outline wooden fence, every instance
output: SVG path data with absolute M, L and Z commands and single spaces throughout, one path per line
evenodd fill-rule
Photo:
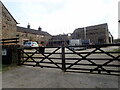
M 20 48 L 18 49 L 19 57 L 18 64 L 21 65 L 26 65 L 35 67 L 37 66 L 43 68 L 55 68 L 60 69 L 65 72 L 85 73 L 99 74 L 114 75 L 120 76 L 120 51 L 118 51 L 120 48 L 120 44 L 105 44 L 101 45 L 84 45 L 80 46 L 58 47 L 45 47 L 27 48 Z M 74 50 L 71 48 L 79 48 L 81 47 L 88 48 L 90 49 L 82 50 Z M 43 48 L 44 50 L 45 48 L 44 52 L 41 52 Z
M 19 42 L 19 38 L 10 38 L 6 39 L 0 39 L 0 43 L 1 45 L 5 45 L 18 44 Z

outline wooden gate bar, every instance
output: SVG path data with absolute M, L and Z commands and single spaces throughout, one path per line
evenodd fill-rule
M 116 63 L 111 63 L 115 61 L 120 62 L 120 52 L 118 51 L 119 52 L 106 51 L 102 49 L 103 47 L 114 46 L 120 46 L 120 44 L 104 44 L 102 45 L 88 45 L 74 46 L 64 47 L 66 46 L 58 47 L 44 47 L 45 49 L 48 48 L 54 48 L 56 49 L 51 52 L 49 52 L 39 53 L 39 49 L 37 47 L 35 48 L 23 48 L 18 50 L 18 53 L 22 53 L 17 56 L 21 58 L 18 58 L 18 64 L 21 65 L 36 66 L 40 66 L 41 68 L 45 67 L 46 68 L 53 68 L 60 69 L 64 72 L 72 72 L 87 73 L 98 74 L 115 75 L 120 76 L 120 65 L 115 62 Z M 94 48 L 89 52 L 78 52 L 71 49 L 70 47 L 89 47 Z M 101 54 L 108 56 L 105 58 L 97 57 L 91 57 L 92 54 L 94 56 L 94 54 L 102 55 Z M 35 51 L 34 52 L 24 51 L 27 49 L 35 49 Z M 97 61 L 103 61 L 103 63 L 97 63 Z M 69 57 L 66 55 L 73 55 L 73 57 Z M 53 54 L 60 56 L 60 57 L 54 56 Z M 82 61 L 88 61 L 83 63 Z M 71 52 L 67 52 L 66 49 L 69 51 Z M 77 55 L 77 57 L 75 56 L 74 58 L 74 55 Z M 115 54 L 116 56 L 112 55 Z M 58 51 L 59 49 L 60 51 L 60 52 Z M 25 60 L 20 60 L 23 59 Z M 47 62 L 46 60 L 47 58 Z M 24 56 L 25 55 L 27 56 Z M 41 55 L 43 56 L 40 56 Z
M 66 70 L 65 59 L 65 47 L 62 47 L 62 69 L 65 73 Z
M 52 61 L 49 57 L 61 48 L 58 48 L 50 54 L 46 56 L 45 54 L 41 54 L 45 57 L 38 63 L 42 63 L 45 59 L 47 59 L 53 63 L 51 64 L 55 64 L 58 68 L 63 69 L 61 67 Z M 43 67 L 43 66 L 42 65 L 42 67 Z
M 82 61 L 82 60 L 86 60 L 92 63 L 93 66 L 98 66 L 96 68 L 90 70 L 90 72 L 93 72 L 93 71 L 98 71 L 98 74 L 101 74 L 101 71 L 105 71 L 110 74 L 110 72 L 115 72 L 115 70 L 106 70 L 105 68 L 103 68 L 103 66 L 107 66 L 108 63 L 112 62 L 112 61 L 117 60 L 117 61 L 120 61 L 119 57 L 120 57 L 120 55 L 119 55 L 116 57 L 110 54 L 110 52 L 106 52 L 102 50 L 100 48 L 103 48 L 101 46 L 98 46 L 99 47 L 95 46 L 95 50 L 93 50 L 92 52 L 88 52 L 88 54 L 84 56 L 81 55 L 82 58 L 75 62 L 71 64 L 71 65 L 66 68 L 66 71 L 67 69 L 71 69 L 71 67 L 79 63 L 78 62 Z M 102 52 L 99 52 L 99 53 L 103 53 L 113 58 L 112 59 L 107 58 L 108 60 L 111 60 L 105 63 L 106 64 L 99 65 L 90 60 L 92 60 L 90 57 L 89 59 L 87 57 L 92 54 L 91 54 L 96 53 L 95 51 L 97 51 L 98 50 Z M 120 67 L 120 65 L 111 65 L 112 66 L 115 67 L 116 66 L 116 67 Z M 69 47 L 68 48 L 69 50 L 73 51 L 73 54 L 76 54 L 76 52 L 70 49 L 69 49 Z M 67 58 L 67 61 L 69 59 L 71 60 L 71 58 Z M 102 60 L 106 60 L 106 58 L 103 59 Z M 100 67 L 102 70 L 99 70 Z M 97 60 L 101 60 L 101 59 L 97 59 Z M 78 70 L 77 68 L 73 68 Z M 116 71 L 116 72 L 120 72 L 120 71 Z M 92 65 L 90 64 L 89 66 Z M 79 68 L 80 71 L 81 69 Z M 95 59 L 92 59 L 95 60 L 96 58 Z M 110 65 L 108 65 L 109 67 Z M 82 70 L 84 70 L 83 68 Z M 98 53 L 98 52 L 97 52 Z M 117 53 L 118 53 L 118 52 Z M 78 54 L 77 54 L 78 55 Z M 75 58 L 74 59 L 75 59 Z M 77 59 L 76 59 L 77 60 Z M 67 64 L 68 65 L 68 64 Z M 80 65 L 80 64 L 79 64 Z M 87 70 L 88 70 L 88 69 Z
M 25 51 L 24 53 L 24 50 L 21 51 L 29 57 L 25 58 L 27 59 L 23 61 L 22 64 L 28 60 L 28 59 L 32 59 L 35 63 L 35 60 L 31 57 L 37 52 L 36 50 L 33 54 L 32 52 L 32 55 L 28 55 Z
M 44 61 L 45 59 L 49 59 L 47 58 L 49 57 L 61 48 L 57 48 L 57 49 L 48 55 L 47 56 L 43 54 L 41 54 L 45 57 L 40 61 L 40 63 Z
M 98 50 L 96 49 L 89 53 L 85 56 L 80 55 L 82 54 L 77 54 L 77 53 L 68 47 L 68 50 L 69 48 L 72 52 L 73 51 L 73 53 L 79 55 L 81 58 L 82 56 L 82 58 L 72 64 L 68 67 L 65 69 L 68 69 L 72 67 L 74 65 L 83 60 L 87 60 L 88 61 L 94 65 L 98 65 L 96 63 L 92 62 L 92 61 L 87 59 L 86 57 L 90 55 L 94 52 Z

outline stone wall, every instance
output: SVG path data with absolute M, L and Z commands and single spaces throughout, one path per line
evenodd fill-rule
M 71 38 L 74 39 L 85 39 L 84 36 L 84 28 L 79 28 L 77 29 L 72 33 Z
M 2 37 L 2 4 L 0 2 L 0 40 Z
M 85 28 L 79 28 L 74 31 L 72 35 L 71 34 L 72 39 L 79 39 L 86 40 L 84 39 L 90 40 L 93 44 L 102 43 L 109 43 L 109 33 L 107 23 L 103 24 L 91 26 L 86 27 L 86 31 Z
M 2 4 L 0 2 L 0 40 L 2 37 Z M 2 55 L 1 50 L 2 52 L 2 46 L 0 44 L 0 70 L 2 70 Z M 1 79 L 1 75 L 0 77 Z M 1 86 L 0 85 L 0 87 L 1 87 Z
M 7 49 L 8 50 L 9 49 L 11 51 L 6 54 L 8 55 L 10 52 L 11 57 L 12 63 L 18 63 L 18 50 L 17 49 L 21 46 L 17 45 L 4 45 L 3 44 L 2 49 Z M 5 59 L 7 60 L 9 59 Z M 9 58 L 9 57 L 8 56 L 8 58 Z M 2 58 L 2 60 L 3 60 L 3 59 Z M 9 62 L 10 61 L 8 61 L 8 62 Z
M 86 38 L 91 40 L 91 42 L 96 43 L 109 43 L 108 38 L 109 40 L 109 36 L 107 36 L 108 32 L 104 29 L 95 29 L 93 30 L 87 30 L 86 35 L 87 33 L 86 37 L 87 36 Z
M 44 47 L 46 45 L 51 37 L 51 35 L 50 34 L 46 32 L 33 29 L 23 27 L 17 26 L 17 29 L 18 35 L 20 39 L 20 45 L 24 45 L 22 44 L 26 41 L 36 41 L 40 43 L 41 41 L 44 42 Z
M 86 38 L 91 40 L 91 42 L 96 43 L 109 43 L 109 35 L 108 28 L 107 24 L 100 24 L 102 25 L 98 25 L 86 27 Z
M 40 38 L 43 38 L 39 36 L 41 35 L 39 35 L 28 33 L 17 32 L 19 33 L 20 41 L 20 45 L 23 45 L 24 41 L 36 41 L 43 40 Z
M 17 33 L 17 29 L 16 25 L 17 23 L 15 20 L 6 8 L 2 3 L 2 37 L 3 39 L 10 38 L 15 38 Z M 1 8 L 1 7 L 0 6 L 0 8 Z

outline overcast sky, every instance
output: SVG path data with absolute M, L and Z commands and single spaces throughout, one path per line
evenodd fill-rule
M 116 39 L 118 36 L 118 1 L 120 0 L 2 0 L 2 1 L 6 7 L 13 16 L 17 21 L 19 23 L 18 26 L 26 27 L 29 22 L 30 24 L 32 29 L 38 29 L 39 25 L 41 27 L 43 31 L 47 31 L 49 33 L 53 35 L 61 34 L 66 33 L 64 34 L 71 33 L 77 28 L 85 27 L 89 26 L 96 25 L 104 23 L 108 23 L 108 26 L 109 30 Z

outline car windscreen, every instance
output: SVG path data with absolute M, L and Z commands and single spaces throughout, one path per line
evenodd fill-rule
M 31 42 L 27 42 L 24 44 L 31 44 Z
M 33 42 L 33 44 L 37 44 L 37 42 Z

